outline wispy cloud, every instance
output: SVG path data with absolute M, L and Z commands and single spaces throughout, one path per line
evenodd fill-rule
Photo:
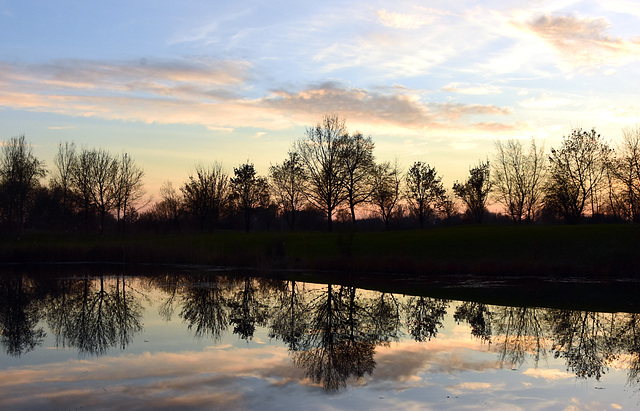
M 404 87 L 383 88 L 370 90 L 346 86 L 338 82 L 327 82 L 298 89 L 278 89 L 256 98 L 249 96 L 251 72 L 246 63 L 233 61 L 203 62 L 198 60 L 194 62 L 187 61 L 111 63 L 88 61 L 63 61 L 43 65 L 17 66 L 5 65 L 0 76 L 10 79 L 0 91 L 0 106 L 68 115 L 164 124 L 188 124 L 201 125 L 211 130 L 229 131 L 237 127 L 251 127 L 279 130 L 298 125 L 312 124 L 327 113 L 338 113 L 354 123 L 366 127 L 382 127 L 387 131 L 413 132 L 429 128 L 496 127 L 496 116 L 506 118 L 512 113 L 510 108 L 491 105 L 427 101 L 423 100 L 424 91 L 416 92 Z M 512 127 L 507 123 L 500 126 L 507 128 Z
M 436 9 L 415 7 L 410 13 L 392 12 L 387 11 L 386 9 L 378 10 L 376 14 L 382 24 L 385 26 L 393 28 L 411 30 L 418 29 L 424 26 L 435 23 L 439 15 L 450 14 L 447 12 L 441 11 Z
M 580 103 L 565 97 L 554 96 L 546 93 L 538 97 L 530 98 L 518 102 L 519 105 L 527 109 L 554 109 L 559 107 L 572 106 Z
M 624 39 L 611 36 L 607 33 L 611 26 L 609 21 L 603 18 L 594 18 L 565 15 L 542 14 L 526 23 L 525 28 L 538 36 L 546 42 L 558 52 L 567 66 L 574 69 L 590 69 L 608 65 L 619 65 L 634 60 L 640 59 L 640 38 L 632 39 Z
M 575 378 L 575 375 L 562 370 L 550 368 L 545 369 L 533 368 L 529 368 L 523 372 L 523 374 L 537 378 L 542 378 L 551 381 L 568 379 Z
M 473 86 L 463 83 L 454 82 L 447 85 L 443 87 L 444 92 L 445 91 L 461 94 L 472 95 L 478 95 L 499 94 L 502 92 L 500 88 L 495 86 L 487 85 L 481 85 Z

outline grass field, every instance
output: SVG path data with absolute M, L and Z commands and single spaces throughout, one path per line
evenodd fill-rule
M 245 233 L 241 232 L 224 232 L 181 234 L 133 234 L 124 236 L 78 235 L 55 233 L 28 233 L 19 240 L 5 235 L 0 246 L 0 259 L 4 262 L 110 262 L 164 264 L 203 264 L 270 269 L 295 268 L 367 273 L 459 274 L 504 275 L 570 275 L 612 277 L 640 277 L 640 225 L 619 225 L 541 226 L 458 226 L 406 231 L 378 232 L 296 232 L 292 233 L 270 232 Z

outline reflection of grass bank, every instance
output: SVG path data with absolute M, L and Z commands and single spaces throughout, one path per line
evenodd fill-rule
M 311 232 L 289 233 L 263 232 L 258 233 L 216 232 L 209 234 L 179 234 L 111 236 L 96 236 L 32 233 L 19 240 L 4 238 L 0 247 L 0 259 L 5 262 L 50 262 L 101 261 L 135 263 L 207 264 L 263 268 L 298 268 L 342 270 L 356 272 L 382 272 L 436 274 L 534 275 L 538 274 L 632 276 L 640 274 L 640 225 L 584 225 L 577 226 L 463 226 L 410 231 L 383 232 L 331 233 Z

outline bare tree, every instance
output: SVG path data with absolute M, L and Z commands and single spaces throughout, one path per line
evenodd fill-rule
M 467 212 L 476 223 L 481 223 L 486 211 L 486 205 L 491 188 L 490 173 L 490 162 L 480 162 L 480 163 L 469 170 L 469 178 L 463 183 L 455 182 L 453 186 L 453 190 L 456 196 L 460 198 L 465 204 L 467 208 Z
M 116 180 L 118 172 L 118 163 L 117 159 L 104 149 L 94 149 L 91 156 L 90 169 L 92 182 L 90 191 L 92 200 L 95 205 L 100 216 L 100 231 L 104 230 L 105 217 L 113 208 L 115 203 L 117 190 L 117 184 Z
M 130 211 L 135 209 L 135 204 L 143 197 L 145 193 L 142 180 L 144 176 L 144 170 L 135 164 L 133 158 L 126 153 L 123 153 L 121 158 L 117 165 L 117 173 L 115 177 L 114 204 L 118 225 L 122 224 L 124 228 Z
M 247 162 L 234 169 L 234 177 L 230 179 L 230 186 L 232 199 L 238 208 L 244 213 L 245 221 L 245 228 L 246 232 L 250 231 L 252 217 L 255 210 L 259 206 L 267 204 L 269 200 L 269 196 L 268 183 L 266 178 L 258 176 L 256 172 L 253 164 Z
M 390 222 L 400 197 L 401 173 L 397 161 L 395 163 L 385 162 L 374 166 L 372 173 L 373 187 L 372 198 L 372 202 L 376 207 L 384 223 L 387 230 L 390 228 Z
M 551 149 L 549 181 L 546 186 L 545 202 L 548 207 L 555 210 L 569 223 L 577 223 L 583 214 L 586 207 L 590 205 L 592 218 L 599 213 L 601 191 L 611 162 L 612 150 L 595 130 L 585 131 L 581 129 L 574 129 L 570 135 L 563 138 L 561 149 Z
M 92 191 L 93 179 L 91 165 L 93 158 L 93 152 L 83 147 L 78 154 L 73 164 L 71 175 L 71 181 L 72 189 L 77 200 L 78 204 L 84 215 L 85 225 L 85 230 L 89 230 L 89 224 L 90 220 L 94 215 L 94 209 L 92 201 Z
M 0 211 L 5 221 L 21 231 L 23 228 L 30 209 L 35 191 L 39 184 L 39 179 L 44 177 L 46 172 L 44 167 L 44 163 L 33 155 L 31 146 L 26 143 L 25 136 L 21 136 L 12 138 L 2 146 L 2 151 L 0 159 Z
M 621 186 L 619 194 L 614 192 L 610 193 L 610 202 L 614 201 L 619 202 L 618 208 L 624 209 L 624 216 L 628 219 L 635 222 L 640 222 L 640 127 L 636 126 L 635 128 L 629 128 L 623 129 L 623 138 L 618 148 L 613 168 L 612 168 L 614 179 L 609 185 L 617 183 Z M 616 204 L 612 204 L 612 208 L 616 208 Z
M 327 230 L 332 231 L 332 222 L 334 210 L 346 200 L 347 171 L 345 165 L 345 143 L 347 132 L 344 120 L 336 115 L 325 115 L 320 123 L 313 127 L 306 129 L 306 137 L 299 140 L 295 143 L 295 150 L 299 155 L 309 179 L 307 197 L 311 204 L 324 213 L 327 218 Z
M 543 198 L 543 187 L 546 170 L 545 165 L 544 147 L 538 148 L 533 138 L 528 151 L 523 150 L 521 141 L 510 139 L 505 142 L 495 141 L 496 151 L 495 158 L 492 164 L 492 183 L 495 199 L 504 206 L 512 221 L 518 223 L 525 221 L 529 222 L 533 220 Z
M 72 187 L 73 184 L 72 175 L 76 160 L 76 148 L 74 142 L 58 143 L 58 151 L 53 162 L 55 168 L 51 186 L 60 190 L 62 197 L 62 211 L 65 215 L 70 211 Z
M 223 170 L 222 165 L 216 162 L 209 168 L 205 168 L 201 166 L 197 166 L 195 170 L 195 174 L 189 175 L 189 180 L 181 188 L 184 198 L 184 203 L 186 210 L 199 219 L 202 227 L 211 230 L 218 224 L 221 215 L 226 208 L 228 196 L 228 176 Z
M 281 210 L 286 219 L 290 229 L 294 230 L 297 214 L 304 204 L 306 200 L 305 192 L 308 178 L 298 153 L 290 150 L 288 158 L 281 163 L 270 167 L 269 173 L 272 191 Z
M 161 200 L 155 205 L 155 211 L 162 219 L 176 223 L 179 217 L 179 212 L 182 200 L 176 191 L 171 181 L 165 181 L 160 188 L 160 196 Z
M 425 220 L 434 214 L 435 210 L 441 206 L 446 192 L 442 183 L 441 177 L 437 175 L 436 169 L 427 164 L 419 161 L 414 163 L 405 176 L 406 186 L 406 196 L 413 214 L 418 218 L 421 228 L 423 228 Z
M 356 218 L 355 208 L 369 199 L 372 193 L 371 172 L 374 165 L 374 158 L 373 154 L 374 144 L 370 136 L 365 138 L 361 133 L 358 132 L 349 136 L 345 135 L 345 151 L 344 160 L 346 171 L 346 198 L 351 214 L 352 223 L 355 228 Z

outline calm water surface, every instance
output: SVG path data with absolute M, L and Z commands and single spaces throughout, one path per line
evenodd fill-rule
M 323 409 L 482 409 L 571 410 L 638 409 L 640 405 L 640 314 L 606 313 L 531 307 L 509 307 L 371 291 L 338 285 L 271 280 L 191 271 L 150 276 L 94 275 L 61 275 L 59 271 L 51 275 L 5 274 L 0 279 L 0 409 Z

